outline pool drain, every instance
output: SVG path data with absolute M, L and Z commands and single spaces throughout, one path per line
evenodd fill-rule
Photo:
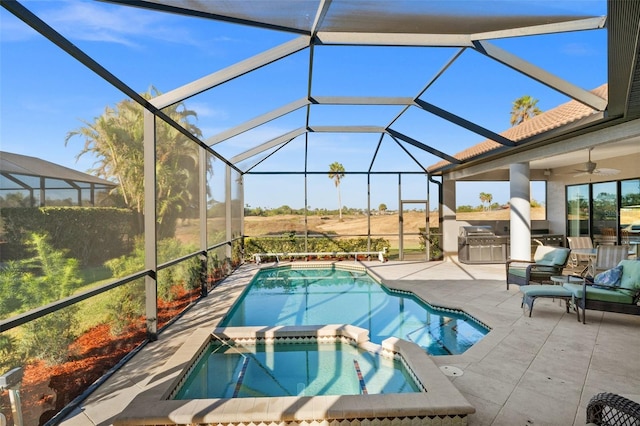
M 463 375 L 463 371 L 459 368 L 452 366 L 441 366 L 440 369 L 446 376 L 456 377 L 461 376 Z

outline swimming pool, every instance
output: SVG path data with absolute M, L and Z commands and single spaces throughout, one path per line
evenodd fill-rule
M 160 366 L 152 377 L 142 383 L 143 388 L 117 417 L 113 423 L 119 426 L 170 424 L 188 425 L 197 424 L 222 424 L 227 426 L 266 425 L 309 426 L 315 425 L 366 426 L 397 425 L 429 426 L 447 424 L 464 426 L 475 409 L 454 385 L 442 368 L 435 363 L 435 357 L 426 356 L 424 349 L 409 341 L 392 336 L 377 344 L 370 342 L 368 330 L 348 324 L 331 324 L 329 325 L 226 327 L 190 329 L 184 343 Z M 235 345 L 246 346 L 284 342 L 293 343 L 330 343 L 344 339 L 362 349 L 400 361 L 420 391 L 403 393 L 373 393 L 349 395 L 297 395 L 272 397 L 266 396 L 178 399 L 174 398 L 208 349 L 212 342 L 219 340 Z M 221 284 L 221 292 L 231 291 L 234 300 L 247 286 L 249 278 Z M 474 346 L 473 357 L 482 352 L 484 344 Z M 367 373 L 362 375 L 366 385 Z M 461 363 L 464 358 L 455 358 Z
M 211 398 L 233 398 L 326 395 L 352 395 L 420 392 L 419 388 L 401 362 L 378 351 L 372 352 L 347 342 L 336 341 L 323 343 L 310 338 L 306 342 L 286 341 L 270 344 L 233 345 L 219 340 L 213 340 L 173 398 L 180 400 Z
M 396 337 L 416 343 L 432 355 L 453 355 L 463 353 L 486 335 L 490 329 L 464 312 L 432 306 L 412 294 L 392 291 L 375 281 L 364 269 L 328 267 L 318 268 L 297 268 L 288 266 L 262 269 L 254 278 L 220 325 L 227 327 L 240 326 L 253 326 L 351 324 L 369 330 L 371 342 L 378 343 L 389 337 Z

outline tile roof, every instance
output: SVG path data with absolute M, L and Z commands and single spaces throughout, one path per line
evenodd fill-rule
M 571 123 L 592 115 L 596 113 L 597 111 L 575 100 L 571 100 L 554 108 L 532 118 L 516 126 L 510 128 L 499 134 L 517 143 L 531 137 Z M 492 140 L 488 139 L 455 154 L 453 157 L 462 161 L 464 161 L 493 150 L 504 146 Z M 608 99 L 608 85 L 604 84 L 590 92 L 604 99 Z M 450 161 L 442 160 L 426 169 L 430 172 L 437 170 L 450 164 Z

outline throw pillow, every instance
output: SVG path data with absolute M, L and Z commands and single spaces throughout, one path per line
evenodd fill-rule
M 594 284 L 599 285 L 611 287 L 619 287 L 621 279 L 622 273 L 622 266 L 617 266 L 617 267 L 604 271 L 598 274 L 594 278 Z

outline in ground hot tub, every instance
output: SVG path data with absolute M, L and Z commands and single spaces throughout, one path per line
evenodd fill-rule
M 219 328 L 214 330 L 198 329 L 147 384 L 145 388 L 114 421 L 115 425 L 191 424 L 195 423 L 235 425 L 248 424 L 303 426 L 315 423 L 346 426 L 383 425 L 385 421 L 416 426 L 438 424 L 467 425 L 467 416 L 476 411 L 418 345 L 394 337 L 384 340 L 381 345 L 370 343 L 367 330 L 349 325 L 325 325 L 321 326 L 238 327 Z M 235 348 L 274 344 L 331 345 L 338 343 L 393 361 L 400 366 L 407 381 L 412 381 L 416 388 L 412 392 L 368 393 L 362 391 L 372 373 L 361 368 L 359 376 L 354 364 L 333 363 L 330 367 L 339 369 L 339 375 L 356 373 L 359 389 L 356 394 L 308 395 L 309 386 L 303 385 L 295 388 L 296 395 L 274 396 L 250 395 L 212 398 L 174 399 L 189 380 L 203 358 L 211 349 L 213 342 L 220 347 L 227 345 Z M 236 374 L 233 388 L 242 387 L 244 379 L 238 378 L 242 373 L 242 365 L 232 361 L 230 366 Z M 284 377 L 269 368 L 266 352 L 262 362 L 263 374 L 279 380 Z M 234 377 L 234 373 L 221 375 L 220 379 Z M 299 369 L 300 364 L 290 364 L 290 370 Z M 326 371 L 327 374 L 335 375 L 335 371 Z
M 319 341 L 314 336 L 306 339 L 274 339 L 273 343 L 238 344 L 231 340 L 213 340 L 182 385 L 176 391 L 173 399 L 239 398 L 254 397 L 341 395 L 420 392 L 421 388 L 415 382 L 403 364 L 390 353 L 378 350 L 378 346 L 366 349 L 345 338 L 340 338 L 333 341 Z

